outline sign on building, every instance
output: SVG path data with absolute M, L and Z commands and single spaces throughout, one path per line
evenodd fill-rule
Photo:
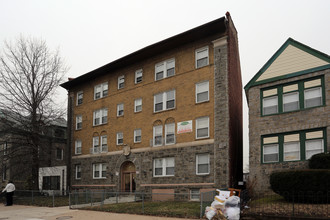
M 187 133 L 192 132 L 192 120 L 188 120 L 190 121 L 185 121 L 177 123 L 177 134 Z

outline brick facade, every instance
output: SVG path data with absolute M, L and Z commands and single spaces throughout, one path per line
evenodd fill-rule
M 71 169 L 72 176 L 71 181 L 72 188 L 104 188 L 115 191 L 123 190 L 122 165 L 128 161 L 133 163 L 136 171 L 135 175 L 136 190 L 149 192 L 159 189 L 172 189 L 176 192 L 188 192 L 191 188 L 198 189 L 223 188 L 237 185 L 237 181 L 242 180 L 242 167 L 230 167 L 241 163 L 233 160 L 242 160 L 242 155 L 230 159 L 230 152 L 242 152 L 242 119 L 238 116 L 237 123 L 232 124 L 231 118 L 234 110 L 242 116 L 242 108 L 241 103 L 234 103 L 235 107 L 230 109 L 229 99 L 237 98 L 237 102 L 241 99 L 241 82 L 239 62 L 238 47 L 227 47 L 233 43 L 237 45 L 236 31 L 228 14 L 226 19 L 222 18 L 151 46 L 134 53 L 142 55 L 131 62 L 130 55 L 82 76 L 91 78 L 87 81 L 83 79 L 81 83 L 76 83 L 79 78 L 68 82 L 62 86 L 69 90 L 69 113 L 71 124 L 69 125 L 71 138 L 69 143 L 72 154 Z M 153 125 L 163 125 L 163 138 L 165 133 L 165 125 L 168 121 L 175 122 L 175 144 L 155 147 L 150 144 L 153 139 Z M 154 95 L 175 89 L 175 108 L 159 112 L 154 112 Z M 154 177 L 154 160 L 158 158 L 167 158 L 173 156 L 175 165 L 174 176 Z M 161 80 L 155 80 L 155 64 L 172 58 L 175 58 L 175 75 Z M 107 135 L 108 152 L 97 154 L 91 154 L 89 149 L 93 146 L 92 137 L 101 135 Z M 209 117 L 209 136 L 201 139 L 196 138 L 196 119 L 205 116 Z M 209 173 L 205 175 L 196 175 L 196 155 L 209 154 Z M 196 83 L 209 81 L 209 98 L 207 102 L 196 103 Z M 197 49 L 208 47 L 209 64 L 203 67 L 195 68 L 195 53 Z M 93 126 L 93 111 L 102 108 L 108 108 L 107 124 Z M 108 81 L 108 96 L 94 101 L 94 86 Z M 93 167 L 94 163 L 103 163 L 107 165 L 106 178 L 98 179 L 93 179 Z M 177 134 L 177 122 L 192 120 L 192 132 Z M 141 83 L 135 84 L 135 72 L 138 68 L 143 70 L 143 78 Z M 142 98 L 142 112 L 134 112 L 134 101 L 138 98 Z M 141 143 L 134 143 L 134 129 L 141 129 Z M 82 130 L 76 130 L 75 122 L 76 115 L 82 115 Z M 82 154 L 75 154 L 75 142 L 78 138 L 82 143 Z M 120 102 L 124 104 L 124 115 L 117 117 L 117 106 Z M 125 75 L 125 87 L 118 90 L 118 77 Z M 117 132 L 122 132 L 124 145 L 117 145 L 116 136 Z M 83 91 L 83 103 L 79 106 L 76 99 L 78 91 Z M 81 168 L 81 179 L 75 179 L 75 168 L 78 164 Z M 213 29 L 209 34 L 198 37 L 206 27 Z M 160 53 L 150 53 L 151 48 L 164 48 Z M 228 89 L 229 77 L 234 77 L 231 82 L 235 89 Z M 101 74 L 94 78 L 90 75 L 102 70 Z M 179 41 L 177 46 L 166 47 L 163 45 L 172 45 L 175 41 Z M 235 59 L 236 63 L 229 66 L 229 59 Z M 182 35 L 190 35 L 184 41 L 180 40 Z M 235 32 L 235 39 L 228 35 Z M 229 72 L 236 64 L 236 71 Z M 230 139 L 236 137 L 238 143 Z M 129 148 L 127 155 L 122 153 Z M 121 62 L 126 64 L 117 67 Z M 229 51 L 233 55 L 229 58 Z
M 299 131 L 317 128 L 326 128 L 327 140 L 330 140 L 330 120 L 329 116 L 330 108 L 330 69 L 325 70 L 312 73 L 268 83 L 253 87 L 248 90 L 247 95 L 249 102 L 249 121 L 250 127 L 249 132 L 250 160 L 250 172 L 249 177 L 255 191 L 270 191 L 269 176 L 273 171 L 278 171 L 286 169 L 295 169 L 308 168 L 308 161 L 295 161 L 264 164 L 261 160 L 261 138 L 263 135 L 276 134 L 294 131 Z M 324 76 L 325 88 L 325 106 L 316 107 L 292 112 L 266 116 L 261 116 L 260 89 L 269 87 L 311 78 L 318 76 Z M 330 142 L 328 141 L 326 144 L 327 151 L 330 152 Z

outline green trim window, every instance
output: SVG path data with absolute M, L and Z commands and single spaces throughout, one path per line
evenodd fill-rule
M 295 111 L 315 107 L 322 106 L 325 104 L 324 93 L 325 95 L 324 86 L 324 77 L 316 77 L 318 78 L 308 79 L 300 81 L 269 88 L 261 89 L 261 104 L 262 102 L 261 111 L 263 116 Z
M 261 152 L 262 158 L 262 163 L 274 163 L 278 162 L 299 161 L 303 161 L 309 159 L 315 154 L 326 152 L 326 129 L 312 129 L 314 130 L 299 131 L 287 133 L 267 135 L 261 137 L 261 143 L 262 147 Z

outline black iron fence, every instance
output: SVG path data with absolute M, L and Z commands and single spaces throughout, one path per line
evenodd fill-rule
M 30 205 L 41 206 L 53 207 L 62 206 L 68 206 L 69 204 L 69 193 L 64 191 L 54 190 L 41 191 L 25 190 L 17 190 L 14 192 L 14 196 L 13 198 L 14 204 Z M 5 203 L 5 193 L 1 193 L 1 202 Z
M 246 202 L 242 207 L 242 216 L 254 217 L 257 219 L 265 219 L 268 217 L 282 217 L 299 218 L 322 219 L 330 219 L 330 191 L 326 193 L 322 192 L 283 192 L 279 194 L 273 192 L 256 194 L 252 195 L 250 198 L 247 191 L 242 193 L 247 198 Z

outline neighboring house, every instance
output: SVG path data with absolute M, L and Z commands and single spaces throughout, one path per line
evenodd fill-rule
M 39 149 L 39 189 L 42 191 L 56 190 L 56 193 L 63 193 L 67 188 L 67 166 L 68 156 L 66 148 L 67 144 L 66 142 L 67 122 L 63 119 L 58 119 L 44 127 L 41 136 L 41 145 Z M 29 183 L 31 179 L 31 172 L 32 156 L 31 148 L 27 147 L 28 143 L 24 136 L 28 135 L 19 125 L 6 129 L 1 129 L 0 134 L 0 157 L 2 178 L 1 181 L 4 187 L 9 180 L 13 180 L 17 190 L 27 190 L 31 189 L 31 184 Z M 1 122 L 2 128 L 4 128 L 6 122 L 3 120 L 9 120 L 0 110 Z M 20 124 L 18 122 L 14 122 L 12 119 L 12 123 Z
M 330 57 L 327 55 L 289 38 L 272 57 L 252 79 L 245 87 L 246 94 L 249 108 L 249 142 L 250 150 L 249 179 L 255 190 L 260 191 L 265 191 L 270 190 L 269 179 L 270 174 L 275 171 L 294 169 L 308 168 L 308 160 L 312 155 L 323 152 L 329 152 L 330 146 Z
M 115 191 L 176 192 L 197 193 L 204 190 L 216 188 L 236 187 L 242 176 L 242 89 L 237 38 L 237 33 L 228 12 L 227 18 L 223 17 L 139 50 L 61 85 L 68 90 L 70 147 L 72 151 L 72 189 L 93 189 L 102 188 Z

